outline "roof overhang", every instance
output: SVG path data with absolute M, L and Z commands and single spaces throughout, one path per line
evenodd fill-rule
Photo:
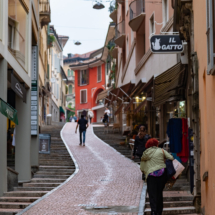
M 99 105 L 92 108 L 92 110 L 97 110 L 105 107 L 103 103 L 102 105 Z

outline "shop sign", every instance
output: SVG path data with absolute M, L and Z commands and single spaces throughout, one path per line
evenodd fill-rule
M 51 135 L 49 134 L 39 134 L 39 153 L 44 154 L 50 154 L 50 147 Z
M 38 57 L 38 50 L 37 46 L 33 46 L 32 49 L 32 71 L 31 94 L 31 135 L 37 135 L 38 133 L 38 81 L 37 83 L 38 77 L 38 63 L 37 65 Z
M 16 110 L 13 108 L 7 103 L 0 98 L 0 112 L 5 116 L 12 121 L 17 125 L 18 125 L 18 123 L 17 110 Z
M 27 103 L 26 102 L 26 91 L 25 87 L 21 84 L 13 74 L 11 74 L 11 87 L 14 92 L 21 98 L 22 98 L 23 102 Z
M 165 54 L 169 53 L 173 54 L 175 53 L 179 53 L 183 52 L 184 49 L 182 41 L 180 39 L 179 35 L 155 35 L 150 38 L 150 44 L 152 53 L 160 53 Z

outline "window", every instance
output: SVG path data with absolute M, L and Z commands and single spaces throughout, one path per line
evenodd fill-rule
M 162 0 L 163 14 L 163 26 L 167 23 L 168 19 L 168 0 Z
M 154 19 L 154 15 L 153 13 L 150 19 L 150 35 L 155 33 Z
M 97 82 L 101 82 L 102 78 L 102 71 L 100 70 L 102 70 L 101 66 L 98 66 L 97 69 Z
M 206 31 L 207 37 L 207 54 L 208 58 L 207 73 L 209 74 L 213 74 L 214 76 L 214 72 L 210 71 L 214 68 L 215 64 L 215 20 L 215 4 L 214 0 L 207 0 L 207 33 Z
M 73 76 L 73 70 L 68 69 L 68 77 Z
M 85 89 L 86 90 L 81 90 L 80 93 L 80 103 L 83 104 L 83 103 L 87 103 L 87 90 Z
M 69 85 L 69 94 L 72 94 L 72 85 Z
M 78 72 L 78 84 L 79 86 L 83 86 L 89 84 L 89 70 L 82 70 Z

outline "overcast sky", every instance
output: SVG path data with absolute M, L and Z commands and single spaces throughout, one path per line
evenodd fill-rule
M 108 8 L 110 3 L 103 0 L 103 4 L 105 5 L 105 8 L 101 10 L 97 10 L 93 9 L 93 2 L 88 0 L 50 0 L 51 4 L 51 23 L 55 28 L 59 35 L 64 35 L 69 36 L 69 40 L 66 45 L 64 49 L 64 55 L 67 55 L 68 53 L 77 54 L 75 53 L 82 54 L 94 50 L 98 49 L 104 46 L 104 44 L 109 24 L 111 20 L 109 16 Z M 82 43 L 80 46 L 74 45 L 74 41 L 78 41 Z

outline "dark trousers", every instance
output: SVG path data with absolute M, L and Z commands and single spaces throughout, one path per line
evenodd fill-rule
M 150 205 L 152 213 L 153 214 L 157 215 L 161 215 L 163 211 L 163 190 L 165 186 L 167 180 L 166 169 L 164 173 L 161 177 L 148 176 L 147 181 L 147 189 L 149 197 Z
M 90 116 L 90 125 L 91 123 L 92 118 Z
M 82 145 L 82 133 L 83 135 L 83 143 L 85 143 L 85 141 L 86 131 L 83 131 L 79 130 L 80 136 L 80 142 Z

